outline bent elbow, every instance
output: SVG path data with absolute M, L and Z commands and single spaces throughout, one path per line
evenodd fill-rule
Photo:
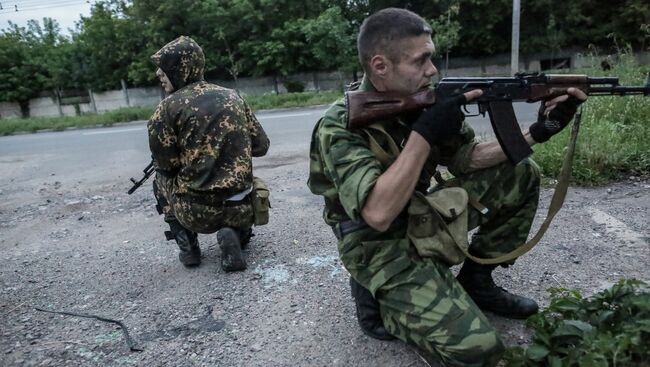
M 373 229 L 379 232 L 384 232 L 388 230 L 392 221 L 391 219 L 381 213 L 371 213 L 363 212 L 362 216 L 367 225 Z

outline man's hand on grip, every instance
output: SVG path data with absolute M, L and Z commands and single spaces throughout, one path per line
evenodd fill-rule
M 412 124 L 412 130 L 416 132 L 420 135 L 428 142 L 430 146 L 437 145 L 454 135 L 458 134 L 462 126 L 464 115 L 460 108 L 464 104 L 482 94 L 481 90 L 475 90 L 437 102 L 432 106 L 422 112 L 416 121 Z
M 541 143 L 548 141 L 551 137 L 564 129 L 573 118 L 577 110 L 578 106 L 586 100 L 586 95 L 581 91 L 570 87 L 567 95 L 564 95 L 542 104 L 539 109 L 537 122 L 533 123 L 529 128 L 530 135 L 536 142 Z

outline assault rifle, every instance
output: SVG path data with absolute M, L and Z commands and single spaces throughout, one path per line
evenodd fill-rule
M 513 109 L 512 102 L 535 102 L 548 100 L 565 93 L 569 87 L 578 88 L 590 96 L 617 95 L 621 96 L 630 95 L 650 96 L 650 72 L 645 86 L 621 86 L 617 77 L 591 77 L 583 75 L 529 73 L 520 73 L 512 77 L 451 77 L 443 78 L 434 89 L 430 89 L 407 95 L 389 92 L 374 92 L 352 91 L 346 93 L 346 121 L 348 129 L 361 128 L 379 120 L 394 117 L 401 113 L 421 109 L 433 105 L 436 99 L 442 100 L 475 89 L 482 89 L 483 95 L 467 103 L 478 105 L 478 113 L 483 116 L 488 113 L 495 134 L 499 143 L 510 161 L 515 165 L 531 154 L 532 150 L 523 137 Z
M 130 180 L 133 184 L 133 186 L 129 189 L 127 193 L 130 195 L 131 194 L 136 190 L 152 175 L 155 170 L 156 169 L 152 166 L 154 165 L 154 161 L 152 160 L 143 170 L 144 175 L 143 176 L 139 181 L 137 181 L 132 177 L 131 176 Z

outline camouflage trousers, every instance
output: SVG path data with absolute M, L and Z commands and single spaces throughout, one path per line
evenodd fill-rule
M 348 234 L 339 244 L 340 258 L 352 276 L 374 294 L 380 305 L 380 310 L 386 329 L 400 339 L 438 357 L 446 366 L 496 366 L 504 350 L 503 343 L 484 315 L 459 284 L 446 264 L 435 259 L 419 257 L 414 247 L 406 237 L 404 224 L 393 225 L 386 233 L 379 233 L 368 229 Z M 477 256 L 491 257 L 504 254 L 525 243 L 536 211 L 539 194 L 539 170 L 535 163 L 529 160 L 514 167 L 508 163 L 475 172 L 459 178 L 461 186 L 490 210 L 487 216 L 470 207 L 469 221 L 470 229 L 478 227 L 469 250 Z
M 177 193 L 174 180 L 157 173 L 153 184 L 155 197 L 167 223 L 176 220 L 185 228 L 198 233 L 213 233 L 224 227 L 230 227 L 245 231 L 252 227 L 254 218 L 250 195 L 239 201 L 222 201 L 210 203 L 197 201 Z

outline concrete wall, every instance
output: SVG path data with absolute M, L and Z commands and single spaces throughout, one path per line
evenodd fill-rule
M 510 54 L 498 54 L 479 59 L 471 58 L 450 58 L 448 71 L 445 67 L 445 59 L 436 62 L 442 76 L 486 76 L 490 75 L 501 76 L 510 74 Z M 153 106 L 160 102 L 164 96 L 160 87 L 151 87 L 147 88 L 128 88 L 128 104 L 123 90 L 117 90 L 93 93 L 96 108 L 98 112 L 102 112 L 129 106 Z M 352 76 L 341 72 L 320 72 L 295 74 L 283 80 L 303 82 L 306 91 L 321 90 L 342 90 L 344 85 L 352 81 Z M 247 77 L 238 79 L 236 85 L 233 80 L 212 80 L 209 81 L 226 87 L 239 89 L 243 94 L 254 95 L 273 94 L 277 85 L 278 93 L 286 93 L 287 89 L 282 83 L 283 78 L 265 77 L 256 78 Z M 598 66 L 604 56 L 591 56 L 579 53 L 575 50 L 567 50 L 553 55 L 554 60 L 565 58 L 570 60 L 570 68 L 578 68 L 590 66 Z M 59 109 L 53 97 L 41 97 L 30 100 L 30 116 L 59 116 Z M 542 55 L 525 55 L 520 58 L 520 71 L 541 71 L 542 63 L 548 64 L 550 59 L 548 54 Z M 0 102 L 0 118 L 20 117 L 20 106 L 16 103 Z M 61 112 L 67 116 L 73 116 L 78 112 L 74 105 L 61 105 Z M 646 52 L 635 55 L 640 64 L 650 64 L 650 53 Z M 90 113 L 94 111 L 91 103 L 79 103 L 78 110 L 82 113 Z
M 128 88 L 128 102 L 123 90 L 116 90 L 101 92 L 94 92 L 93 96 L 97 112 L 103 112 L 125 107 L 146 106 L 154 106 L 164 98 L 164 93 L 160 87 L 150 87 L 146 88 Z M 300 81 L 305 85 L 305 90 L 342 90 L 345 83 L 350 81 L 344 78 L 344 74 L 340 72 L 329 72 L 327 73 L 306 73 L 293 75 L 285 80 Z M 234 80 L 211 80 L 211 82 L 230 88 L 238 88 L 243 94 L 252 95 L 275 94 L 275 77 L 265 77 L 257 78 L 247 77 L 237 79 L 236 86 Z M 30 116 L 35 117 L 60 116 L 59 110 L 55 98 L 48 96 L 30 99 Z M 61 113 L 65 116 L 75 116 L 78 108 L 80 113 L 94 113 L 92 102 L 73 105 L 61 104 Z M 16 103 L 0 102 L 0 118 L 21 117 L 20 106 Z M 278 78 L 277 86 L 279 93 L 286 93 L 287 89 Z
M 10 118 L 21 117 L 21 112 L 19 104 L 15 103 L 7 102 L 0 102 L 0 118 Z

